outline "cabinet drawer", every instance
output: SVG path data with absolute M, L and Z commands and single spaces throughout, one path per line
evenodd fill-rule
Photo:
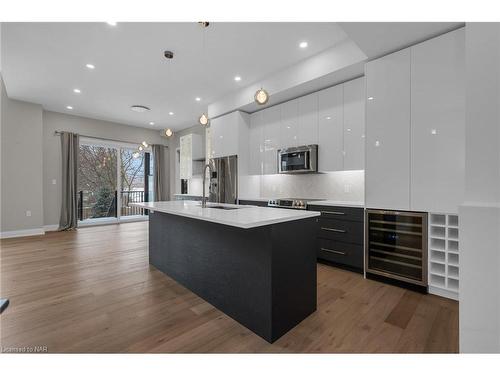
M 363 269 L 363 246 L 361 245 L 345 243 L 326 239 L 319 239 L 319 246 L 317 252 L 317 257 L 321 259 L 361 269 Z
M 363 222 L 359 222 L 325 218 L 322 216 L 319 221 L 318 237 L 340 241 L 348 243 L 363 244 L 364 234 L 364 226 Z
M 329 218 L 334 218 L 344 220 L 364 222 L 364 209 L 362 208 L 347 207 L 339 206 L 323 206 L 309 205 L 308 210 L 321 212 L 322 217 Z

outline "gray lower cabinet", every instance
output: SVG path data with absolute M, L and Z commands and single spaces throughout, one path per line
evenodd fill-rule
M 332 206 L 322 206 L 310 205 L 307 210 L 320 211 L 321 215 L 318 225 L 317 230 L 318 241 L 317 254 L 318 259 L 327 261 L 339 266 L 343 266 L 357 272 L 363 272 L 364 258 L 364 208 Z

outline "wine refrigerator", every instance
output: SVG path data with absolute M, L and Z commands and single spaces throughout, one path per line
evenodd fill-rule
M 427 288 L 427 213 L 419 212 L 409 212 L 386 210 L 367 209 L 365 225 L 365 269 L 367 273 L 389 278 Z

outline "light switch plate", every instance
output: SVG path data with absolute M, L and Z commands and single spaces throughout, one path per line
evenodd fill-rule
M 52 184 L 55 185 L 56 185 L 56 179 L 52 179 Z
M 29 217 L 33 216 L 32 215 L 31 211 L 29 210 L 26 211 L 26 216 Z

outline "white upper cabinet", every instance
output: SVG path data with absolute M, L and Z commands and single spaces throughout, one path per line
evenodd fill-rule
M 180 137 L 180 162 L 179 173 L 181 179 L 188 179 L 192 178 L 193 174 L 193 162 L 202 160 L 205 158 L 204 153 L 202 141 L 202 137 L 197 134 L 187 134 L 187 135 Z
M 216 158 L 225 156 L 236 155 L 238 151 L 239 140 L 238 135 L 238 130 L 239 112 L 236 111 L 212 120 L 210 124 L 212 144 L 212 158 Z
M 205 132 L 205 141 L 206 159 L 207 161 L 211 158 L 213 157 L 212 146 L 211 128 L 210 127 L 206 127 Z
M 188 179 L 192 177 L 192 168 L 191 147 L 191 143 L 188 136 L 181 136 L 180 139 L 180 150 L 179 171 L 179 175 L 181 179 Z
M 417 210 L 450 213 L 457 213 L 459 204 L 463 203 L 464 195 L 465 151 L 465 32 L 463 28 L 422 43 L 412 47 L 411 76 L 411 210 Z
M 262 110 L 262 120 L 264 125 L 263 130 L 263 174 L 277 174 L 277 152 L 282 146 L 281 135 L 280 131 L 281 125 L 281 111 L 280 106 L 274 106 Z
M 277 154 L 280 149 L 305 145 L 318 144 L 318 170 L 323 172 L 360 169 L 364 169 L 365 99 L 365 92 L 364 77 L 354 80 L 264 109 L 251 115 L 249 130 L 249 157 L 248 166 L 249 174 L 277 174 Z
M 411 53 L 409 48 L 370 62 L 365 65 L 366 92 L 366 159 L 365 182 L 365 203 L 367 207 L 372 208 L 410 210 L 410 67 Z
M 357 79 L 344 83 L 344 99 L 343 103 L 344 107 L 344 124 L 343 128 L 344 140 L 344 161 L 343 170 L 364 170 L 365 150 L 365 79 L 362 77 Z
M 330 171 L 337 171 L 343 169 L 343 125 L 344 121 L 343 116 L 343 85 L 339 85 L 323 90 L 318 93 L 318 162 L 319 164 L 318 169 L 323 172 Z
M 280 127 L 281 137 L 281 148 L 295 147 L 299 145 L 299 102 L 298 98 L 279 105 L 278 106 L 281 110 L 281 123 Z
M 263 172 L 263 128 L 262 111 L 254 113 L 250 115 L 249 140 L 249 162 L 248 175 L 261 175 Z
M 317 92 L 298 98 L 298 141 L 299 145 L 305 145 L 318 144 L 318 93 Z

